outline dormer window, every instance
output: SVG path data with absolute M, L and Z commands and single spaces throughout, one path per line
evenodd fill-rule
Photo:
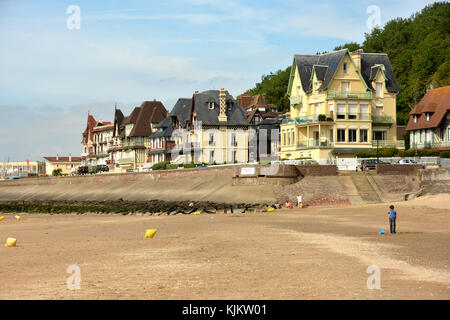
M 346 74 L 348 73 L 348 68 L 347 63 L 344 63 L 343 66 L 343 73 Z
M 414 123 L 417 123 L 417 115 L 414 115 L 413 118 Z
M 208 102 L 208 108 L 209 110 L 213 110 L 214 108 L 214 102 Z
M 428 122 L 430 119 L 430 113 L 427 112 L 426 115 L 426 121 Z

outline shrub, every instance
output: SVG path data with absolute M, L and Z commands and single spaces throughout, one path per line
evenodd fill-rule
M 176 164 L 172 164 L 168 163 L 166 166 L 166 170 L 168 170 L 177 169 L 178 167 L 178 165 Z
M 324 114 L 319 114 L 318 116 L 318 120 L 321 121 L 326 121 L 326 115 Z
M 170 162 L 168 161 L 164 161 L 166 162 L 161 162 L 157 163 L 152 166 L 152 170 L 165 170 L 168 164 L 169 166 Z
M 408 149 L 410 150 L 401 151 L 399 152 L 399 156 L 402 157 L 415 157 L 417 152 L 417 156 L 422 157 L 439 156 L 440 154 L 441 153 L 437 150 L 429 149 Z
M 187 163 L 189 164 L 184 164 L 184 168 L 194 168 L 198 165 L 197 164 L 193 163 Z
M 441 151 L 440 153 L 440 157 L 443 158 L 450 158 L 450 150 L 446 151 Z
M 62 174 L 62 169 L 60 168 L 56 169 L 55 168 L 52 172 L 52 175 L 55 176 L 61 176 Z

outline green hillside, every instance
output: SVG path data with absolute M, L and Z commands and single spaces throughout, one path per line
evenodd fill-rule
M 397 124 L 406 124 L 409 111 L 423 96 L 431 84 L 435 87 L 450 85 L 450 3 L 438 2 L 424 8 L 421 12 L 417 13 L 406 19 L 398 18 L 390 21 L 381 29 L 373 29 L 370 34 L 365 33 L 365 41 L 361 44 L 353 42 L 334 48 L 333 50 L 347 48 L 351 51 L 361 48 L 366 52 L 388 54 L 401 91 L 397 97 Z M 245 93 L 255 94 L 265 92 L 267 101 L 278 105 L 282 111 L 289 111 L 289 101 L 285 95 L 289 80 L 290 66 L 284 70 L 279 70 L 275 73 L 263 76 L 261 81 Z

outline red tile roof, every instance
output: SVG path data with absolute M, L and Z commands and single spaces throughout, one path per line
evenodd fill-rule
M 86 128 L 83 133 L 82 136 L 82 143 L 87 143 L 89 139 L 89 141 L 93 141 L 93 135 L 92 131 L 96 124 L 97 123 L 95 119 L 92 115 L 88 115 L 87 123 Z
M 150 125 L 151 123 L 156 124 L 164 120 L 167 116 L 167 110 L 160 101 L 144 101 L 139 108 L 139 113 L 136 118 L 133 128 L 130 133 L 130 136 L 151 136 L 152 132 Z
M 45 159 L 50 162 L 69 162 L 69 157 L 58 157 L 58 160 L 56 160 L 56 157 L 42 157 Z M 71 162 L 81 162 L 81 157 L 71 157 Z
M 424 96 L 418 104 L 414 108 L 410 113 L 410 118 L 407 125 L 406 130 L 415 130 L 420 129 L 433 128 L 438 127 L 447 113 L 450 109 L 450 86 L 449 86 L 428 90 Z M 429 121 L 426 121 L 426 113 L 430 113 Z M 417 123 L 414 123 L 414 116 L 417 116 Z

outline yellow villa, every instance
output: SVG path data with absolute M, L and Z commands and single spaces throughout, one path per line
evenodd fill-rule
M 403 148 L 402 141 L 397 141 L 396 130 L 396 96 L 399 90 L 388 56 L 384 54 L 364 53 L 360 50 L 352 52 L 345 49 L 319 55 L 295 55 L 293 61 L 287 94 L 290 98 L 290 116 L 281 124 L 281 159 L 297 159 L 302 158 L 325 159 L 331 159 L 335 157 L 353 157 L 357 151 L 370 151 L 377 147 L 393 146 L 399 148 Z

